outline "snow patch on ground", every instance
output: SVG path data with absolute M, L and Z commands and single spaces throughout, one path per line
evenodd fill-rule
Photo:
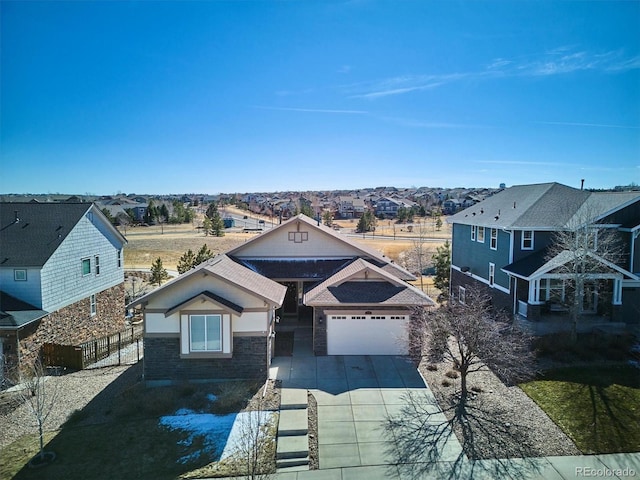
M 193 452 L 180 458 L 180 463 L 186 463 L 203 455 L 207 456 L 213 461 L 218 461 L 230 456 L 239 449 L 245 447 L 247 439 L 246 431 L 254 431 L 254 426 L 258 424 L 265 425 L 273 420 L 274 412 L 261 411 L 245 412 L 236 414 L 218 415 L 206 413 L 198 413 L 188 409 L 180 409 L 173 415 L 160 417 L 160 425 L 173 430 L 179 430 L 187 433 L 186 438 L 179 443 L 189 448 L 196 438 L 202 439 L 202 449 Z

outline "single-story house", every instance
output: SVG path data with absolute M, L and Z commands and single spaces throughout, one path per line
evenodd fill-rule
M 413 275 L 377 251 L 364 246 L 301 214 L 223 254 L 215 257 L 133 302 L 130 306 L 143 308 L 145 323 L 145 381 L 154 383 L 171 382 L 181 379 L 208 380 L 227 378 L 259 378 L 265 376 L 274 353 L 274 339 L 278 318 L 309 325 L 313 330 L 313 347 L 315 355 L 340 354 L 408 354 L 407 336 L 413 307 L 434 306 L 434 302 L 420 290 L 407 282 L 416 279 Z

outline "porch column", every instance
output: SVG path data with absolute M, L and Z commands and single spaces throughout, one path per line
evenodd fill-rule
M 528 303 L 533 304 L 539 303 L 540 293 L 540 279 L 529 281 Z
M 613 297 L 612 304 L 615 305 L 621 305 L 622 303 L 622 282 L 620 278 L 614 278 L 613 289 Z

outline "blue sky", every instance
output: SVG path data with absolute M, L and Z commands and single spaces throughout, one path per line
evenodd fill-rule
M 578 187 L 583 177 L 586 187 L 603 188 L 640 181 L 640 1 L 430 1 L 426 0 L 266 1 L 139 1 L 1 2 L 1 72 L 0 193 L 135 193 L 231 192 L 344 189 L 381 186 L 495 186 L 556 181 Z

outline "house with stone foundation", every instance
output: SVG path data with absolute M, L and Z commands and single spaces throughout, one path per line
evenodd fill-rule
M 371 249 L 303 215 L 298 215 L 224 254 L 216 256 L 133 302 L 130 307 L 142 308 L 144 315 L 144 376 L 148 385 L 190 380 L 198 381 L 243 378 L 265 378 L 285 327 L 303 327 L 313 335 L 314 355 L 404 355 L 409 353 L 408 337 L 414 307 L 433 307 L 434 301 L 409 282 L 417 278 L 376 250 Z
M 76 344 L 122 330 L 124 326 L 124 268 L 123 249 L 127 241 L 93 203 L 31 203 L 0 203 L 0 354 L 5 372 L 33 360 L 44 343 Z

